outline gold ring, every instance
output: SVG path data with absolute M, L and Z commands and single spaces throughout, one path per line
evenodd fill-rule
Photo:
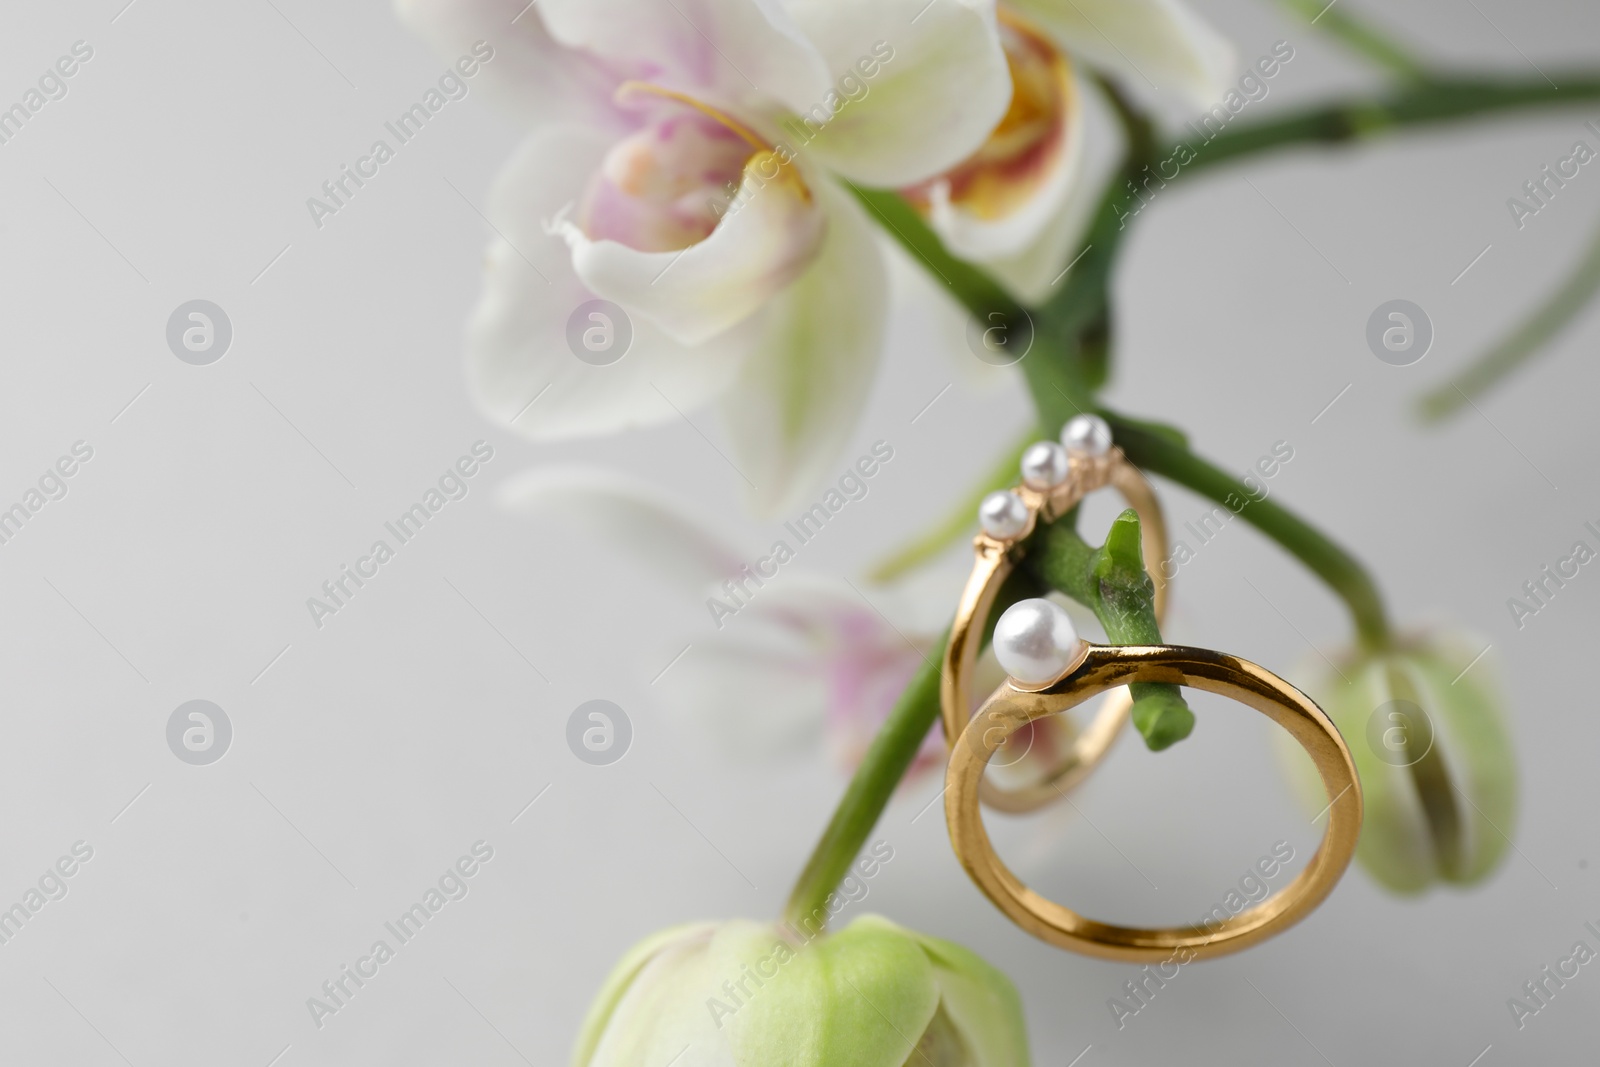
M 1032 934 L 1059 947 L 1106 959 L 1137 962 L 1159 961 L 1185 948 L 1197 959 L 1235 952 L 1279 933 L 1314 909 L 1331 891 L 1352 859 L 1362 823 L 1362 794 L 1354 765 L 1339 731 L 1315 703 L 1284 680 L 1256 664 L 1223 653 L 1188 647 L 1087 645 L 1080 663 L 1061 679 L 1039 692 L 1024 691 L 1007 682 L 972 718 L 951 753 L 946 782 L 946 815 L 954 851 L 975 883 L 1012 920 Z M 1284 728 L 1312 757 L 1329 799 L 1328 822 L 1321 844 L 1305 869 L 1279 893 L 1227 920 L 1164 928 L 1135 928 L 1102 923 L 1084 917 L 1031 891 L 998 858 L 982 822 L 979 798 L 985 768 L 1001 742 L 1016 729 L 1040 717 L 1065 711 L 1098 693 L 1136 682 L 1182 685 L 1222 695 L 1263 713 Z
M 1153 608 L 1158 625 L 1166 619 L 1167 584 L 1153 567 L 1167 553 L 1167 531 L 1160 503 L 1151 485 L 1118 448 L 1110 446 L 1109 428 L 1095 416 L 1080 416 L 1071 421 L 1063 435 L 1069 439 L 1077 429 L 1079 440 L 1100 440 L 1100 448 L 1062 450 L 1067 459 L 1064 477 L 1054 486 L 1024 483 L 1009 491 L 1015 511 L 1010 525 L 991 523 L 975 538 L 975 563 L 957 607 L 941 670 L 941 720 L 947 743 L 953 747 L 968 722 L 972 706 L 971 683 L 982 635 L 1001 585 L 1014 569 L 1018 548 L 1040 520 L 1051 521 L 1074 508 L 1091 493 L 1108 486 L 1116 490 L 1140 517 L 1142 551 L 1155 589 Z M 1072 791 L 1101 763 L 1127 721 L 1133 700 L 1125 689 L 1109 696 L 1089 727 L 1077 735 L 1063 762 L 1037 783 L 1009 789 L 985 778 L 979 788 L 984 805 L 1013 814 L 1031 811 Z

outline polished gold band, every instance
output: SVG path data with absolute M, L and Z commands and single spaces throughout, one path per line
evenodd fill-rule
M 942 722 L 947 743 L 953 746 L 967 723 L 972 705 L 971 684 L 981 638 L 1001 585 L 1014 568 L 1016 547 L 1032 531 L 1032 523 L 1015 538 L 1004 541 L 980 532 L 975 541 L 975 564 L 958 604 L 944 656 L 941 675 Z M 1142 550 L 1155 588 L 1153 608 L 1158 624 L 1165 620 L 1168 587 L 1154 567 L 1167 554 L 1167 531 L 1160 503 L 1148 481 L 1115 447 L 1102 457 L 1073 457 L 1069 478 L 1060 486 L 1045 493 L 1022 486 L 1015 489 L 1036 521 L 1051 521 L 1076 506 L 1091 493 L 1110 485 L 1140 516 Z M 1070 792 L 1101 762 L 1126 722 L 1133 701 L 1125 689 L 1109 696 L 1090 726 L 1078 734 L 1064 761 L 1041 781 L 1017 788 L 1004 788 L 986 779 L 979 785 L 982 802 L 997 810 L 1016 813 L 1031 811 Z
M 1325 898 L 1342 875 L 1354 853 L 1362 821 L 1362 793 L 1348 749 L 1334 725 L 1312 701 L 1282 679 L 1254 663 L 1210 650 L 1164 646 L 1090 646 L 1080 666 L 1043 691 L 1027 692 L 1004 684 L 968 723 L 951 753 L 946 782 L 945 807 L 953 848 L 968 873 L 987 896 L 1021 928 L 1059 947 L 1106 959 L 1137 962 L 1161 961 L 1179 950 L 1188 949 L 1196 959 L 1234 952 L 1277 934 L 1305 916 Z M 1279 893 L 1223 922 L 1162 928 L 1125 927 L 1090 920 L 1029 890 L 999 859 L 983 825 L 979 802 L 985 768 L 996 749 L 1014 730 L 1040 717 L 1065 711 L 1096 694 L 1135 682 L 1169 683 L 1219 694 L 1254 708 L 1284 728 L 1311 755 L 1330 801 L 1322 843 L 1304 870 Z

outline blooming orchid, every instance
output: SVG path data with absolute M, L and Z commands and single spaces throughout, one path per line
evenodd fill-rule
M 1105 407 L 1104 387 L 1126 350 L 1117 268 L 1128 225 L 1156 188 L 1290 147 L 1354 145 L 1445 121 L 1600 99 L 1600 73 L 1532 78 L 1438 66 L 1349 11 L 1296 0 L 1310 23 L 1392 77 L 1388 86 L 1231 122 L 1266 83 L 1233 67 L 1233 49 L 1177 0 L 396 0 L 407 21 L 447 55 L 490 41 L 499 60 L 475 82 L 513 109 L 528 136 L 493 188 L 487 283 L 468 330 L 469 372 L 478 400 L 500 423 L 539 440 L 621 432 L 721 408 L 736 465 L 767 515 L 800 509 L 851 433 L 875 375 L 889 297 L 887 280 L 941 289 L 928 346 L 964 336 L 984 367 L 1026 322 L 1030 437 L 1069 426 L 1065 439 L 1021 448 L 948 519 L 918 536 L 874 573 L 944 581 L 932 566 L 980 520 L 967 595 L 951 579 L 921 611 L 912 585 L 862 586 L 805 570 L 815 562 L 790 522 L 763 555 L 728 539 L 657 491 L 613 474 L 545 467 L 504 488 L 504 501 L 643 563 L 677 588 L 685 625 L 635 670 L 653 672 L 650 702 L 702 719 L 707 735 L 743 754 L 828 748 L 853 774 L 775 922 L 704 922 L 654 934 L 625 956 L 580 1030 L 575 1067 L 762 1067 L 830 1063 L 1020 1067 L 1028 1060 L 1014 989 L 960 949 L 867 915 L 827 933 L 881 863 L 869 835 L 904 782 L 949 763 L 945 807 L 957 860 L 1009 919 L 1052 944 L 1119 961 L 1153 960 L 1176 944 L 1203 954 L 1267 936 L 1320 901 L 1353 852 L 1394 893 L 1483 882 L 1511 851 L 1519 778 L 1485 643 L 1442 630 L 1400 634 L 1374 578 L 1349 550 L 1195 449 L 1175 412 L 1152 414 Z M 1047 903 L 998 862 L 980 816 L 980 774 L 1032 781 L 1070 755 L 1078 697 L 1125 682 L 1129 722 L 1157 752 L 1189 732 L 1182 686 L 1238 698 L 1286 728 L 1296 774 L 1310 770 L 1329 842 L 1275 900 L 1245 888 L 1258 910 L 1227 905 L 1226 931 L 1110 926 Z M 1099 547 L 1077 529 L 1091 471 L 1073 469 L 1073 424 L 1088 422 L 1107 432 L 1096 456 L 1175 483 L 1219 505 L 1200 522 L 1237 515 L 1288 552 L 1348 607 L 1356 641 L 1306 693 L 1233 655 L 1167 647 L 1149 573 L 1163 524 L 1152 507 L 1121 514 Z M 1600 289 L 1592 256 L 1536 316 L 1448 388 L 1463 405 L 1525 358 Z M 1212 108 L 1183 134 L 1144 99 L 1145 87 Z M 1088 650 L 1054 607 L 1070 597 L 1097 620 L 1107 639 Z M 1226 368 L 1186 392 L 1180 405 L 1220 413 Z M 981 657 L 968 695 L 940 654 L 963 666 L 985 632 L 1001 652 Z M 818 529 L 861 493 L 843 490 L 807 512 Z M 1253 66 L 1267 80 L 1295 51 L 1281 40 Z M 985 447 L 987 420 L 964 419 L 960 450 Z M 992 720 L 968 723 L 964 701 L 992 692 Z M 1517 1026 L 1540 1008 L 1508 1000 Z M 948 747 L 939 723 L 971 740 Z M 1261 412 L 1305 402 L 1285 393 Z M 965 462 L 927 479 L 941 487 Z
M 495 183 L 488 213 L 499 235 L 489 251 L 484 293 L 468 327 L 469 377 L 478 400 L 495 419 L 537 439 L 570 438 L 670 422 L 715 401 L 723 408 L 737 465 L 765 513 L 786 507 L 832 461 L 853 427 L 876 370 L 888 299 L 881 255 L 867 218 L 834 178 L 887 187 L 915 185 L 957 164 L 982 144 L 1008 106 L 1012 87 L 992 5 L 984 0 L 883 0 L 868 6 L 833 0 L 681 0 L 650 4 L 603 0 L 397 0 L 402 18 L 446 55 L 486 38 L 500 56 L 483 81 L 530 129 Z M 596 297 L 619 306 L 631 321 L 631 347 L 619 361 L 594 367 L 567 350 L 568 320 Z
M 1026 301 L 1042 298 L 1071 256 L 1070 249 L 1101 192 L 1097 184 L 1083 181 L 1089 147 L 1085 140 L 1084 85 L 1074 58 L 1096 70 L 1179 97 L 1197 108 L 1213 102 L 1222 92 L 1234 58 L 1231 45 L 1178 0 L 1002 0 L 997 18 L 1013 86 L 1010 107 L 980 148 L 953 168 L 903 191 L 955 255 L 987 267 Z

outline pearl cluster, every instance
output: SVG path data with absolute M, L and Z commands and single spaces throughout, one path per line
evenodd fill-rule
M 1068 422 L 1062 430 L 1060 442 L 1041 441 L 1031 444 L 1023 453 L 1020 465 L 1023 485 L 1037 492 L 1047 492 L 1065 483 L 1070 473 L 1072 461 L 1102 457 L 1110 451 L 1112 443 L 1111 430 L 1099 416 L 1080 414 Z M 1020 495 L 1012 489 L 987 494 L 979 506 L 980 529 L 989 536 L 998 540 L 1013 540 L 1027 528 L 1031 515 L 1030 510 Z
M 1018 685 L 1028 688 L 1042 688 L 1060 679 L 1081 660 L 1084 647 L 1069 616 L 1057 603 L 1041 598 L 1022 600 L 1008 608 L 996 623 L 993 645 L 998 663 Z M 1080 414 L 1066 423 L 1059 441 L 1038 441 L 1023 451 L 1020 466 L 1022 485 L 1035 493 L 1046 494 L 1068 482 L 1073 464 L 1106 456 L 1112 448 L 1111 428 L 1099 416 Z M 1032 509 L 1015 489 L 988 493 L 979 506 L 980 527 L 988 537 L 1009 542 L 1021 536 L 1033 519 Z

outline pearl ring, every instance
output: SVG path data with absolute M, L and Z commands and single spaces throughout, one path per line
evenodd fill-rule
M 1096 415 L 1079 415 L 1065 424 L 1060 441 L 1039 441 L 1026 448 L 1021 459 L 1021 486 L 989 494 L 979 507 L 980 532 L 975 541 L 975 565 L 960 600 L 945 652 L 941 683 L 943 729 L 952 747 L 966 726 L 974 706 L 971 685 L 981 637 L 1001 586 L 1023 550 L 1021 546 L 1041 518 L 1048 522 L 1077 506 L 1089 494 L 1109 485 L 1138 512 L 1147 569 L 1168 552 L 1164 514 L 1150 484 L 1113 444 L 1109 425 Z M 1066 674 L 1081 656 L 1082 646 L 1064 609 L 1050 601 L 1039 599 L 1014 604 L 997 620 L 993 642 L 997 660 L 1017 684 L 1025 688 L 1046 686 Z M 1038 782 L 1006 788 L 985 776 L 978 787 L 985 805 L 1015 814 L 1034 810 L 1074 789 L 1103 759 L 1126 722 L 1132 702 L 1126 688 L 1109 695 L 1089 727 L 1076 735 L 1067 756 Z M 1152 571 L 1155 590 L 1153 608 L 1158 624 L 1165 619 L 1167 583 Z

